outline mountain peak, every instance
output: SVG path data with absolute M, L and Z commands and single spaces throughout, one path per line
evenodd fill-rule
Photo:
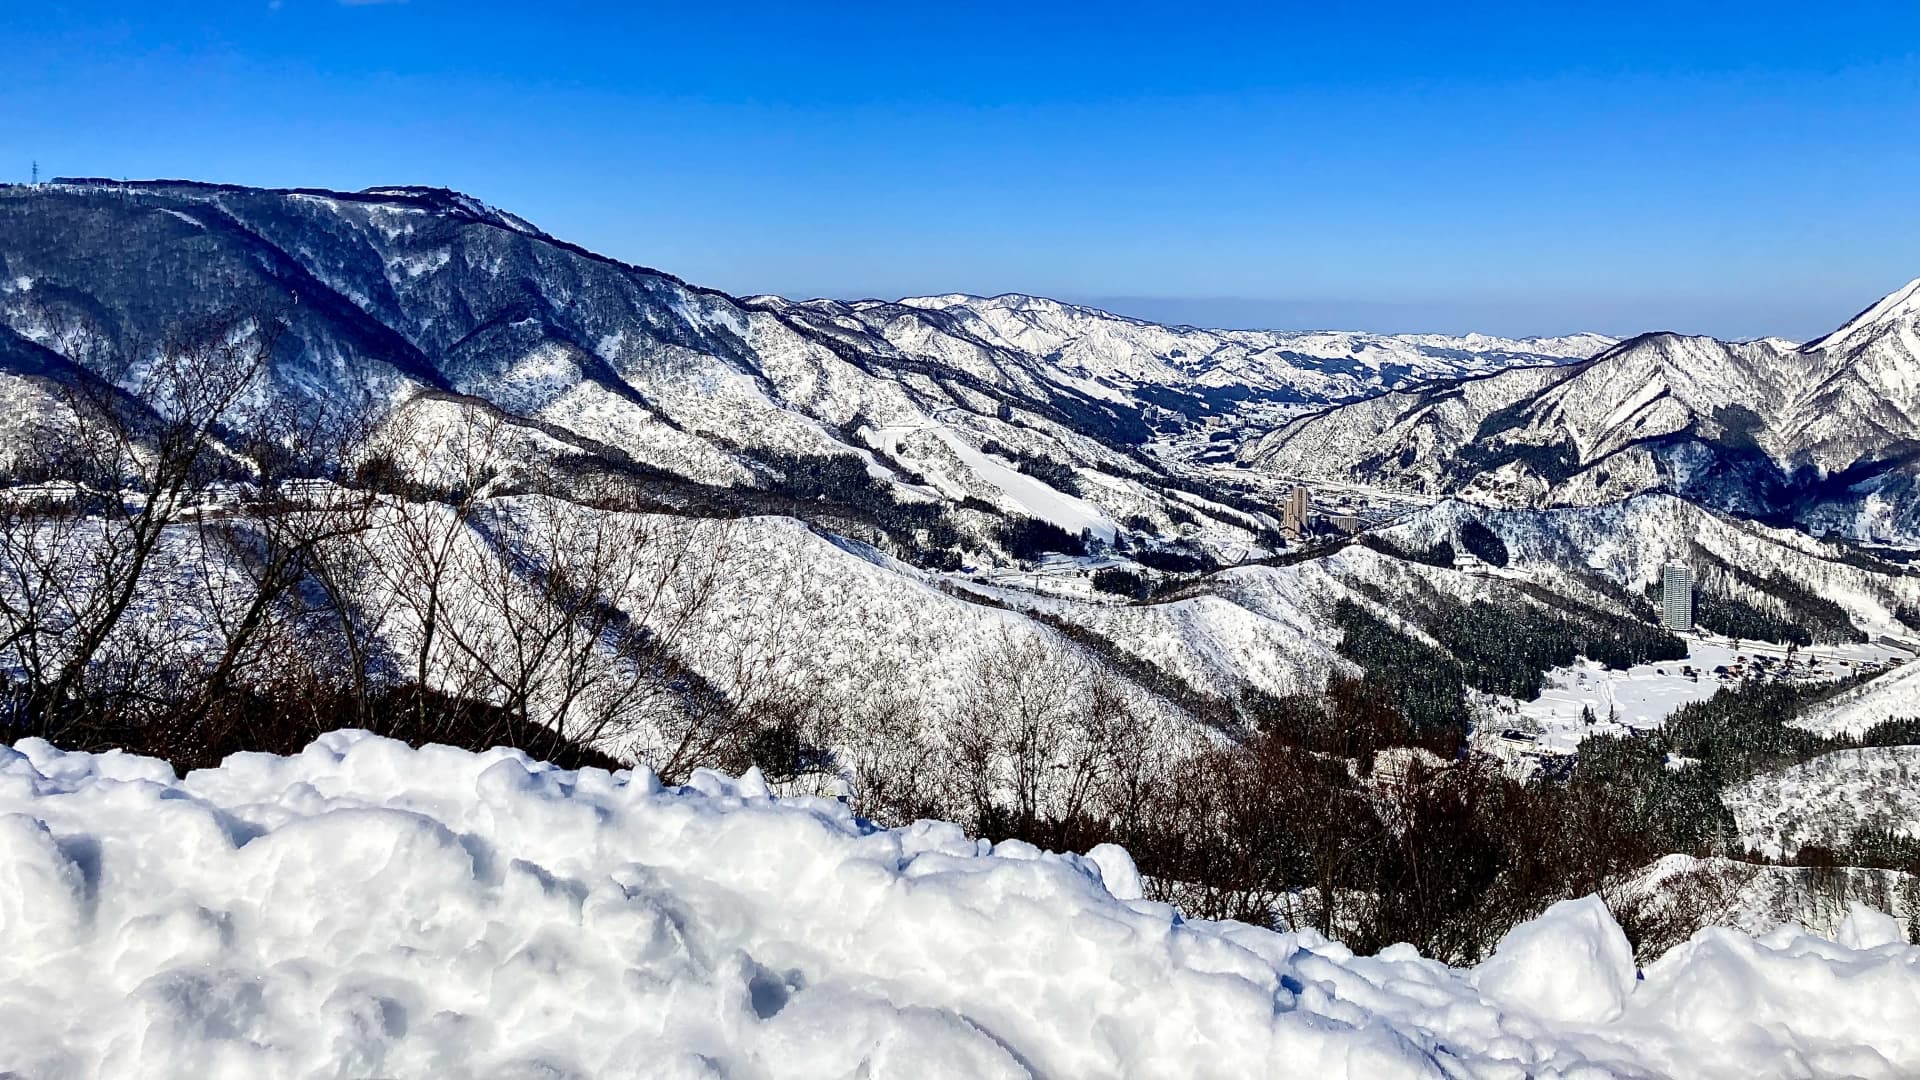
M 1833 351 L 1844 350 L 1860 343 L 1879 329 L 1902 319 L 1920 317 L 1920 278 L 1916 278 L 1861 312 L 1839 329 L 1830 334 L 1809 343 L 1804 347 L 1806 351 L 1820 350 Z
M 227 195 L 265 194 L 304 197 L 342 203 L 400 204 L 438 214 L 459 216 L 535 237 L 550 239 L 544 232 L 524 218 L 491 205 L 472 195 L 449 188 L 423 185 L 385 185 L 350 191 L 313 187 L 277 188 L 256 188 L 237 184 L 177 179 L 119 179 L 96 177 L 56 177 L 45 186 L 51 188 L 105 190 L 215 200 Z

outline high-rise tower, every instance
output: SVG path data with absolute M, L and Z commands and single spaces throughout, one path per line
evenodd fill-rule
M 1662 573 L 1661 625 L 1673 631 L 1689 632 L 1694 629 L 1694 582 L 1692 570 L 1687 566 L 1676 562 L 1665 566 Z
M 1298 536 L 1306 534 L 1310 513 L 1310 495 L 1306 484 L 1296 484 L 1290 494 L 1283 512 L 1282 521 L 1283 530 Z

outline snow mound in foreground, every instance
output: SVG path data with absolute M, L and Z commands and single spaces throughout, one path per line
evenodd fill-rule
M 1487 997 L 1509 1007 L 1532 1011 L 1553 1020 L 1596 1023 L 1617 1019 L 1624 1011 L 1638 974 L 1631 944 L 1597 895 L 1556 903 L 1537 920 L 1517 926 L 1503 937 L 1492 957 L 1475 970 L 1474 983 Z
M 687 788 L 665 789 L 648 773 L 564 772 L 506 750 L 474 754 L 336 732 L 290 758 L 247 754 L 182 779 L 147 758 L 60 752 L 34 740 L 0 752 L 0 1069 L 35 1078 L 111 1076 L 323 1076 L 775 1078 L 1710 1076 L 1914 1075 L 1920 1068 L 1920 950 L 1892 942 L 1857 951 L 1793 931 L 1758 939 L 1708 930 L 1629 981 L 1615 927 L 1596 902 L 1566 904 L 1513 935 L 1477 978 L 1397 947 L 1367 958 L 1315 936 L 1180 919 L 1169 907 L 1140 899 L 1132 863 L 1115 847 L 1084 857 L 972 840 L 948 823 L 877 830 L 830 800 L 774 800 L 756 772 L 738 780 L 703 772 Z

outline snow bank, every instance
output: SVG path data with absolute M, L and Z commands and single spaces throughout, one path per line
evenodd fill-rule
M 774 800 L 761 779 L 699 774 L 687 789 L 663 789 L 649 773 L 561 772 L 508 750 L 471 754 L 337 732 L 290 758 L 246 754 L 182 779 L 148 759 L 58 752 L 34 740 L 0 752 L 0 1069 L 35 1078 L 107 1076 L 372 1076 L 778 1078 L 1717 1076 L 1911 1075 L 1920 1068 L 1920 949 L 1882 942 L 1885 927 L 1858 926 L 1855 950 L 1790 932 L 1757 939 L 1708 931 L 1629 981 L 1617 929 L 1594 901 L 1563 905 L 1513 934 L 1480 973 L 1452 970 L 1400 947 L 1366 958 L 1316 936 L 1184 920 L 1167 907 L 1137 898 L 1137 872 L 1117 848 L 1077 857 L 973 840 L 946 823 L 876 830 L 831 800 Z
M 1483 994 L 1507 1007 L 1534 1012 L 1547 1019 L 1584 1023 L 1606 1022 L 1618 1018 L 1624 1011 L 1638 974 L 1631 945 L 1598 896 L 1557 902 L 1537 920 L 1516 927 L 1504 936 L 1493 956 L 1476 970 L 1474 982 Z
M 1859 950 L 1875 949 L 1883 946 L 1905 944 L 1905 933 L 1899 922 L 1889 914 L 1862 903 L 1854 902 L 1835 936 L 1839 943 L 1849 948 Z

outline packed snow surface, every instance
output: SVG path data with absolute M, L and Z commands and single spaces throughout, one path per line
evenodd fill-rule
M 1920 950 L 1888 939 L 1884 925 L 1852 927 L 1853 949 L 1791 930 L 1758 939 L 1709 929 L 1634 976 L 1619 928 L 1595 901 L 1565 903 L 1512 933 L 1479 972 L 1450 969 L 1399 946 L 1366 958 L 1317 936 L 1182 919 L 1172 908 L 1139 899 L 1131 860 L 1114 847 L 1075 857 L 971 839 L 948 823 L 879 830 L 831 800 L 776 800 L 755 771 L 738 780 L 701 772 L 687 788 L 664 789 L 650 773 L 564 772 L 504 749 L 477 755 L 337 732 L 290 758 L 246 754 L 179 780 L 164 763 L 124 755 L 64 753 L 30 739 L 0 758 L 0 1072 L 24 1076 L 877 1078 L 1726 1076 L 1910 1076 L 1920 1069 Z
M 1540 919 L 1518 926 L 1504 936 L 1493 956 L 1476 970 L 1474 984 L 1493 1001 L 1562 1021 L 1596 1023 L 1616 1019 L 1625 1009 L 1637 975 L 1632 947 L 1598 896 L 1590 896 L 1553 905 Z

